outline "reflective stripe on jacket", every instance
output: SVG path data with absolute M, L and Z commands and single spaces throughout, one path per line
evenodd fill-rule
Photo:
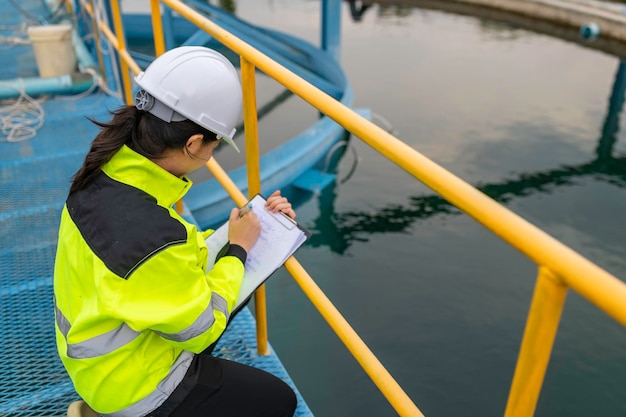
M 201 352 L 217 339 L 224 330 L 237 298 L 244 270 L 245 254 L 231 253 L 219 260 L 210 272 L 206 272 L 207 250 L 203 234 L 179 216 L 172 207 L 191 186 L 191 180 L 176 177 L 125 146 L 104 167 L 102 172 L 85 188 L 69 196 L 62 212 L 54 275 L 56 334 L 58 351 L 79 395 L 97 412 L 118 417 L 146 415 L 160 405 L 171 393 L 183 377 L 195 353 Z

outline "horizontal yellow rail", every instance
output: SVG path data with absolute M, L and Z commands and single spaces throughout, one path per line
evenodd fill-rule
M 566 285 L 579 293 L 620 323 L 626 326 L 626 284 L 495 201 L 464 181 L 427 158 L 395 137 L 320 90 L 190 8 L 177 0 L 160 0 L 235 52 L 244 57 L 267 75 L 274 79 L 335 121 L 454 205 L 472 217 L 537 263 L 548 268 L 564 280 Z

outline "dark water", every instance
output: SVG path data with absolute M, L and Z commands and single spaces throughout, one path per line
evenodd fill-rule
M 617 57 L 580 45 L 491 21 L 413 7 L 371 7 L 355 22 L 344 3 L 342 63 L 354 89 L 356 106 L 369 108 L 389 121 L 399 138 L 617 276 L 626 277 L 624 246 L 626 242 L 626 137 L 620 126 L 624 94 L 624 68 Z M 356 139 L 353 143 L 359 161 L 353 176 L 354 154 L 348 151 L 339 168 L 338 182 L 318 196 L 310 196 L 297 212 L 302 223 L 316 234 L 296 256 L 426 416 L 502 416 L 536 276 L 535 265 Z M 288 275 L 281 270 L 268 285 L 270 340 L 316 416 L 391 416 L 395 413 Z M 626 416 L 626 329 L 570 291 L 536 416 Z M 299 0 L 237 0 L 238 16 L 319 43 L 319 2 Z M 265 118 L 260 125 L 261 137 L 290 137 L 315 116 L 294 96 L 278 111 Z

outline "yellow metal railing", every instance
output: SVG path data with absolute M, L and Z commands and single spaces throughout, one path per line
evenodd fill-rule
M 516 368 L 504 417 L 529 417 L 533 415 L 547 368 L 568 288 L 573 289 L 617 321 L 626 326 L 626 285 L 621 281 L 441 167 L 401 141 L 318 89 L 178 0 L 151 0 L 155 47 L 158 55 L 165 50 L 160 12 L 161 3 L 169 7 L 239 55 L 241 62 L 249 194 L 260 191 L 258 136 L 256 109 L 255 69 L 257 68 L 328 116 L 461 210 L 471 216 L 505 241 L 526 255 L 538 265 L 538 276 Z M 419 410 L 323 293 L 302 266 L 292 257 L 284 265 L 317 309 L 399 414 L 403 416 L 423 416 Z M 116 36 L 98 21 L 97 26 L 116 49 L 121 59 L 135 74 L 140 70 L 125 49 L 123 29 L 116 21 Z M 247 200 L 215 160 L 210 160 L 207 166 L 239 206 Z M 257 311 L 259 351 L 262 355 L 267 349 L 264 292 L 255 301 Z M 129 103 L 131 87 L 130 78 L 123 78 L 126 98 Z M 118 0 L 111 0 L 112 10 L 119 11 Z M 86 10 L 91 6 L 80 0 Z

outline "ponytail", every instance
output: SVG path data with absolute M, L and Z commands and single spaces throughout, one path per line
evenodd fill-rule
M 153 160 L 161 159 L 165 151 L 169 149 L 182 148 L 193 134 L 203 134 L 203 142 L 211 142 L 217 140 L 216 134 L 189 120 L 168 123 L 161 120 L 152 114 L 139 110 L 134 106 L 124 106 L 112 112 L 113 117 L 110 122 L 100 122 L 88 119 L 102 129 L 93 141 L 82 166 L 73 177 L 69 193 L 71 194 L 83 188 L 99 174 L 103 166 L 125 145 L 146 158 Z
M 130 140 L 137 120 L 139 111 L 133 106 L 126 106 L 112 112 L 113 118 L 109 123 L 88 119 L 102 129 L 93 141 L 82 166 L 73 177 L 69 193 L 71 194 L 81 189 L 94 179 L 106 162 Z

